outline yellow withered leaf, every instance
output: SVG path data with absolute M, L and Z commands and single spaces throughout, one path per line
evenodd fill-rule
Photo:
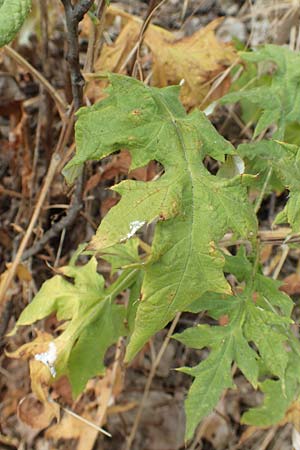
M 231 44 L 225 44 L 218 41 L 215 34 L 215 30 L 220 23 L 220 19 L 217 19 L 195 33 L 191 36 L 176 41 L 172 34 L 172 39 L 164 34 L 156 32 L 150 28 L 146 35 L 145 42 L 151 50 L 153 61 L 152 69 L 153 73 L 153 85 L 161 87 L 178 84 L 184 79 L 184 83 L 181 90 L 181 99 L 184 105 L 188 108 L 192 108 L 198 106 L 205 106 L 213 100 L 220 97 L 226 93 L 229 87 L 228 76 L 221 82 L 203 104 L 203 101 L 209 92 L 215 79 L 220 75 L 238 59 L 237 54 L 234 48 Z
M 176 38 L 174 34 L 160 27 L 151 24 L 147 29 L 143 42 L 150 49 L 152 62 L 152 85 L 160 87 L 179 84 L 184 79 L 184 83 L 181 92 L 181 99 L 184 105 L 188 109 L 199 107 L 203 108 L 212 101 L 224 95 L 228 90 L 230 86 L 229 74 L 224 72 L 238 60 L 237 52 L 231 44 L 226 44 L 217 40 L 215 30 L 223 19 L 216 19 L 205 27 L 196 32 L 191 36 L 180 39 Z M 104 45 L 100 56 L 95 65 L 95 71 L 108 71 L 118 73 L 126 73 L 126 67 L 133 55 L 138 41 L 142 23 L 140 19 L 127 13 L 125 18 L 121 11 L 115 8 L 108 8 L 107 20 L 111 20 L 111 16 L 121 16 L 123 27 L 118 37 L 114 43 Z M 224 73 L 224 77 L 212 90 L 213 82 Z M 93 90 L 95 87 L 98 83 L 93 83 Z
M 51 356 L 49 353 L 49 345 L 54 342 L 52 336 L 45 332 L 37 331 L 37 337 L 31 342 L 25 344 L 16 350 L 15 352 L 7 353 L 7 356 L 14 358 L 19 358 L 25 360 L 30 359 L 30 374 L 32 391 L 36 397 L 36 404 L 39 411 L 26 419 L 27 414 L 24 413 L 27 406 L 27 401 L 19 405 L 19 415 L 21 419 L 34 428 L 45 428 L 50 424 L 53 418 L 59 419 L 59 405 L 49 400 L 48 390 L 53 378 L 53 373 L 51 373 Z M 38 406 L 38 402 L 41 402 L 41 407 Z
M 99 58 L 95 65 L 95 70 L 108 71 L 119 73 L 125 73 L 126 60 L 129 60 L 132 52 L 137 41 L 139 35 L 141 24 L 134 20 L 130 20 L 125 24 L 120 33 L 114 44 L 110 45 L 106 44 L 104 45 Z
M 32 341 L 23 345 L 13 352 L 6 352 L 8 357 L 26 360 L 30 360 L 29 367 L 30 365 L 31 384 L 32 390 L 38 399 L 43 403 L 47 401 L 48 393 L 47 387 L 50 383 L 52 375 L 47 364 L 43 362 L 39 355 L 46 355 L 50 344 L 53 340 L 53 337 L 48 333 L 37 330 L 37 337 Z

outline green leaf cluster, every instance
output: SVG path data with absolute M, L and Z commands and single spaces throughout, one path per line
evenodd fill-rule
M 118 75 L 109 75 L 110 85 L 105 99 L 91 107 L 79 110 L 76 125 L 76 153 L 63 172 L 70 183 L 86 161 L 98 161 L 124 148 L 131 153 L 131 170 L 155 160 L 163 167 L 162 174 L 148 182 L 125 180 L 111 188 L 121 196 L 120 202 L 108 212 L 85 251 L 92 258 L 83 266 L 74 265 L 79 250 L 69 265 L 44 284 L 32 303 L 21 314 L 16 326 L 31 324 L 53 313 L 62 321 L 61 332 L 53 341 L 58 351 L 54 366 L 57 378 L 64 373 L 70 378 L 74 395 L 81 391 L 89 378 L 103 372 L 105 351 L 121 336 L 128 336 L 126 360 L 131 360 L 151 336 L 168 324 L 178 312 L 187 311 L 197 313 L 205 311 L 214 321 L 226 317 L 228 325 L 200 325 L 175 335 L 175 339 L 192 348 L 209 350 L 209 356 L 195 367 L 178 369 L 194 377 L 186 402 L 187 440 L 192 436 L 199 421 L 213 409 L 224 390 L 234 386 L 232 368 L 236 365 L 255 389 L 261 389 L 265 394 L 264 405 L 244 413 L 243 421 L 250 424 L 267 425 L 281 420 L 292 401 L 297 397 L 299 388 L 299 343 L 290 331 L 292 302 L 289 297 L 279 290 L 280 283 L 265 277 L 259 270 L 257 235 L 257 220 L 248 197 L 248 185 L 253 182 L 253 177 L 243 174 L 241 157 L 252 163 L 252 172 L 273 171 L 280 189 L 290 189 L 290 199 L 277 221 L 288 220 L 296 231 L 299 227 L 299 151 L 297 146 L 277 141 L 266 141 L 240 145 L 237 150 L 217 132 L 204 114 L 198 110 L 187 114 L 178 99 L 179 88 L 175 86 L 160 89 L 149 87 L 134 79 Z M 290 52 L 282 48 L 277 55 L 273 45 L 248 55 L 253 63 L 268 60 L 277 62 L 268 93 L 263 86 L 256 87 L 247 98 L 259 107 L 258 132 L 271 123 L 276 123 L 281 134 L 287 123 L 294 123 L 298 107 L 291 106 L 291 95 L 297 96 L 298 67 L 292 67 Z M 249 241 L 253 250 L 248 256 L 242 246 L 236 256 L 225 255 L 220 246 L 220 241 L 228 231 L 235 237 Z M 98 273 L 96 255 L 111 263 L 112 276 L 117 280 L 106 288 L 103 277 Z M 136 234 L 150 223 L 155 225 L 150 247 L 137 238 Z M 220 168 L 217 176 L 211 174 L 204 163 L 208 156 L 217 160 Z M 131 291 L 126 305 L 117 301 L 118 295 L 128 287 Z M 238 287 L 234 293 L 226 278 L 226 272 L 236 278 Z M 243 92 L 230 94 L 227 99 L 234 101 L 247 95 Z
M 275 63 L 275 67 L 271 67 L 271 84 L 265 82 L 260 86 L 231 93 L 222 98 L 222 103 L 233 103 L 245 99 L 254 105 L 262 111 L 255 128 L 254 137 L 257 136 L 268 127 L 273 124 L 277 125 L 277 130 L 273 137 L 277 139 L 283 139 L 285 129 L 287 124 L 295 122 L 299 122 L 300 112 L 300 55 L 287 48 L 274 45 L 265 45 L 264 47 L 252 52 L 241 52 L 240 55 L 246 61 L 252 63 L 261 63 L 265 65 L 269 62 Z
M 188 395 L 185 406 L 187 418 L 186 439 L 191 438 L 200 420 L 208 414 L 217 403 L 223 391 L 234 386 L 233 382 L 232 365 L 235 364 L 255 389 L 259 386 L 266 395 L 263 405 L 245 413 L 242 419 L 244 423 L 260 426 L 266 426 L 283 419 L 286 409 L 298 395 L 300 379 L 299 363 L 295 363 L 299 358 L 300 347 L 290 330 L 292 302 L 288 296 L 278 290 L 279 282 L 269 279 L 258 273 L 253 276 L 253 268 L 242 247 L 236 256 L 226 257 L 225 270 L 236 276 L 239 282 L 244 282 L 244 289 L 240 294 L 223 296 L 213 293 L 204 295 L 190 305 L 187 311 L 194 312 L 206 311 L 209 316 L 217 320 L 226 315 L 229 325 L 221 326 L 198 325 L 172 337 L 190 347 L 198 349 L 210 348 L 209 356 L 196 367 L 179 369 L 195 378 Z M 289 351 L 285 350 L 288 343 L 291 347 Z
M 293 232 L 299 232 L 300 228 L 300 197 L 299 193 L 300 179 L 300 147 L 282 142 L 270 140 L 262 140 L 262 141 L 245 144 L 241 144 L 238 148 L 238 151 L 241 156 L 251 162 L 252 168 L 257 173 L 264 179 L 266 173 L 271 170 L 277 180 L 277 184 L 280 192 L 285 189 L 289 189 L 289 196 L 285 208 L 277 216 L 274 223 L 290 223 Z
M 4 45 L 9 43 L 15 36 L 23 24 L 25 20 L 31 9 L 32 4 L 32 0 L 0 0 L 0 47 L 4 46 Z
M 241 56 L 248 63 L 250 71 L 252 75 L 254 62 L 258 65 L 256 71 L 262 75 L 257 77 L 261 85 L 233 92 L 222 98 L 221 103 L 228 103 L 245 100 L 256 107 L 257 121 L 253 138 L 254 139 L 271 125 L 276 127 L 273 133 L 273 140 L 264 140 L 240 145 L 237 150 L 239 155 L 245 159 L 247 172 L 259 175 L 258 183 L 254 186 L 262 188 L 268 193 L 270 188 L 280 193 L 286 189 L 290 191 L 289 198 L 285 208 L 275 219 L 275 223 L 289 222 L 294 232 L 299 232 L 300 226 L 299 167 L 299 146 L 290 144 L 299 144 L 300 100 L 300 55 L 286 48 L 273 45 L 267 45 L 253 52 L 242 52 Z M 270 78 L 266 79 L 266 71 Z M 264 184 L 268 179 L 268 186 Z
M 53 363 L 53 373 L 57 379 L 62 375 L 67 375 L 70 380 L 74 397 L 78 395 L 84 388 L 88 380 L 92 377 L 103 373 L 105 368 L 103 360 L 106 350 L 117 341 L 120 336 L 125 336 L 129 333 L 126 324 L 126 312 L 125 307 L 114 302 L 116 296 L 135 282 L 136 272 L 124 272 L 122 276 L 108 288 L 104 288 L 104 279 L 97 271 L 97 261 L 93 256 L 88 263 L 82 266 L 69 265 L 60 269 L 60 273 L 44 283 L 42 287 L 34 299 L 21 314 L 16 324 L 17 327 L 31 324 L 55 313 L 58 320 L 64 322 L 62 327 L 63 331 L 53 342 L 57 351 L 56 359 Z

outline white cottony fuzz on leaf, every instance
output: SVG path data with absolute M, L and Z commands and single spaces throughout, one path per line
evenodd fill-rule
M 300 435 L 296 428 L 293 428 L 292 435 L 292 440 L 293 448 L 296 450 L 300 450 Z
M 245 165 L 243 160 L 240 156 L 236 155 L 234 155 L 233 158 L 235 166 L 237 170 L 240 175 L 244 174 L 245 169 Z
M 185 82 L 185 79 L 181 79 L 180 83 L 178 84 L 181 86 L 183 86 Z
M 145 224 L 145 221 L 134 221 L 130 223 L 130 232 L 127 234 L 126 239 L 128 239 L 132 237 L 136 232 L 137 231 Z
M 207 106 L 205 110 L 204 111 L 205 115 L 208 116 L 212 114 L 213 114 L 214 111 L 217 104 L 217 102 L 215 101 L 213 102 Z
M 36 360 L 41 362 L 46 365 L 49 369 L 52 376 L 54 377 L 56 376 L 56 372 L 54 364 L 57 358 L 57 350 L 56 346 L 54 342 L 50 342 L 49 344 L 48 351 L 43 353 L 38 354 L 34 355 Z
M 137 231 L 147 222 L 145 221 L 140 221 L 136 220 L 138 221 L 132 221 L 129 226 L 130 230 L 128 234 L 123 238 L 118 242 L 122 242 L 121 243 L 125 242 L 133 236 L 136 232 Z

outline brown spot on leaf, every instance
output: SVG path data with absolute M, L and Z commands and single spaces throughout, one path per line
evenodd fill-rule
M 229 316 L 227 315 L 222 315 L 219 319 L 219 325 L 221 326 L 225 326 L 229 324 Z

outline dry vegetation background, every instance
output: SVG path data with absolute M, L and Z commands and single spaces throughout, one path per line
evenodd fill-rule
M 47 427 L 47 418 L 41 405 L 32 397 L 27 363 L 6 357 L 4 349 L 13 350 L 31 339 L 35 328 L 24 329 L 13 338 L 6 337 L 21 312 L 45 280 L 51 276 L 57 267 L 65 265 L 79 244 L 90 239 L 101 219 L 118 200 L 115 194 L 104 189 L 125 177 L 148 181 L 161 170 L 154 163 L 129 173 L 130 158 L 125 149 L 116 155 L 86 167 L 82 186 L 67 187 L 60 172 L 74 151 L 74 107 L 69 68 L 66 59 L 66 37 L 63 6 L 59 0 L 35 0 L 32 12 L 12 46 L 0 50 L 0 274 L 0 287 L 4 285 L 11 262 L 19 255 L 15 278 L 2 295 L 0 322 L 0 449 L 142 450 L 184 450 L 184 422 L 183 401 L 191 380 L 187 376 L 171 369 L 185 365 L 192 365 L 205 355 L 205 351 L 192 351 L 173 341 L 169 342 L 161 359 L 156 358 L 169 330 L 165 330 L 157 335 L 126 370 L 121 362 L 123 343 L 106 355 L 107 371 L 105 377 L 92 379 L 79 399 L 72 400 L 67 379 L 61 379 L 54 384 L 51 396 L 62 406 L 60 423 Z M 164 86 L 185 80 L 180 97 L 187 110 L 197 107 L 203 109 L 227 92 L 232 82 L 231 70 L 238 62 L 237 48 L 249 48 L 270 42 L 300 50 L 299 1 L 169 0 L 156 1 L 124 0 L 118 2 L 112 1 L 109 8 L 99 1 L 99 19 L 93 21 L 87 15 L 80 24 L 79 47 L 81 68 L 85 79 L 84 104 L 89 105 L 102 98 L 105 84 L 100 75 L 107 70 L 135 76 L 152 85 Z M 240 426 L 239 421 L 243 411 L 259 402 L 259 395 L 251 390 L 245 380 L 237 372 L 235 380 L 240 390 L 226 393 L 213 413 L 201 424 L 189 450 L 222 450 L 226 449 L 279 450 L 291 449 L 291 427 L 287 425 L 264 430 Z M 299 250 L 286 251 L 279 246 L 265 245 L 262 257 L 265 274 L 276 276 L 285 281 L 284 289 L 297 300 L 300 293 Z M 221 133 L 235 145 L 252 136 L 252 123 L 243 123 L 238 106 L 215 108 L 211 120 Z M 280 204 L 280 199 L 274 193 L 264 201 L 260 214 L 261 228 L 268 228 Z M 195 317 L 184 313 L 177 326 L 177 332 L 195 323 Z M 45 331 L 54 330 L 57 324 L 56 317 L 51 317 L 41 324 Z M 136 416 L 148 381 L 149 394 L 143 402 L 141 417 Z M 97 426 L 104 426 L 112 435 L 111 439 L 98 432 Z M 52 171 L 50 162 L 55 150 L 60 159 Z M 107 266 L 102 262 L 100 269 L 109 283 Z M 27 233 L 33 213 L 38 216 L 31 231 Z M 26 233 L 29 238 L 25 249 L 19 250 Z M 42 189 L 44 199 L 39 206 L 38 199 Z M 197 317 L 198 322 L 205 323 L 206 317 Z M 130 435 L 132 444 L 126 443 Z

